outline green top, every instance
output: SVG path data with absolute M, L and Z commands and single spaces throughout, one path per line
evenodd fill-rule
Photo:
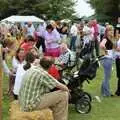
M 23 111 L 31 111 L 35 110 L 36 106 L 39 104 L 41 96 L 45 94 L 46 93 L 50 92 L 50 90 L 56 87 L 57 81 L 58 80 L 56 80 L 46 72 L 46 71 L 39 67 L 34 67 L 36 66 L 32 67 L 27 71 L 26 72 L 24 76 L 23 77 L 23 81 L 20 89 L 19 96 L 19 100 L 22 112 Z

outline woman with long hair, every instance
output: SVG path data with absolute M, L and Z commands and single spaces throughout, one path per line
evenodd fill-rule
M 19 65 L 16 73 L 15 84 L 13 90 L 14 98 L 17 99 L 18 99 L 18 96 L 22 81 L 22 78 L 27 70 L 32 67 L 32 65 L 35 60 L 35 55 L 34 57 L 33 53 L 29 52 L 26 54 L 25 60 L 25 64 L 23 64 Z
M 9 84 L 9 89 L 8 93 L 11 94 L 12 94 L 13 88 L 15 81 L 15 76 L 18 66 L 23 64 L 25 62 L 24 59 L 25 56 L 24 49 L 20 48 L 18 48 L 15 55 L 12 60 L 12 73 L 14 74 L 10 75 Z
M 100 44 L 100 48 L 102 49 L 104 53 L 104 57 L 101 61 L 104 71 L 104 79 L 102 83 L 101 90 L 102 97 L 103 96 L 112 96 L 111 92 L 110 91 L 110 83 L 109 83 L 110 81 L 112 68 L 113 58 L 113 50 L 114 46 L 113 42 L 114 38 L 114 31 L 113 26 L 109 25 L 106 35 L 106 37 L 102 40 Z
M 13 70 L 15 73 L 17 69 L 19 64 L 22 64 L 24 62 L 25 52 L 24 54 L 24 49 L 20 48 L 18 48 L 16 52 L 15 57 L 14 55 L 12 62 Z

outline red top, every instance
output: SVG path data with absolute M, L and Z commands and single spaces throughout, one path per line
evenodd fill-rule
M 20 47 L 21 48 L 23 48 L 26 55 L 28 53 L 31 48 L 33 48 L 33 46 L 29 43 L 25 42 L 27 43 L 23 43 Z
M 60 75 L 58 70 L 54 64 L 49 68 L 48 73 L 56 79 L 59 80 L 60 79 Z

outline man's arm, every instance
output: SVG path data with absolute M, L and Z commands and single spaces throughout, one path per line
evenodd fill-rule
M 69 91 L 68 87 L 63 84 L 59 82 L 57 82 L 56 87 L 60 89 L 61 90 L 69 92 Z
M 43 81 L 46 86 L 53 89 L 53 87 L 59 88 L 60 90 L 67 91 L 69 92 L 69 88 L 68 90 L 67 86 L 65 86 L 65 85 L 61 83 L 49 74 L 45 71 L 43 72 L 45 79 L 44 81 Z

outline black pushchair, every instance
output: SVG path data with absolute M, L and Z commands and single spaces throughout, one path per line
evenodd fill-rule
M 94 47 L 94 43 L 95 42 L 91 41 L 88 43 L 83 45 L 83 47 L 82 47 L 80 52 L 79 55 L 80 58 L 84 59 L 84 57 L 89 56 L 92 58 L 94 57 L 93 53 Z
M 83 62 L 80 68 L 80 70 L 73 73 L 65 74 L 62 75 L 61 82 L 67 85 L 68 87 L 71 91 L 71 96 L 70 103 L 75 105 L 75 107 L 76 111 L 83 114 L 88 113 L 91 111 L 91 101 L 92 99 L 90 94 L 84 91 L 83 90 L 82 86 L 84 82 L 84 81 L 88 81 L 93 79 L 96 75 L 96 72 L 99 65 L 98 64 L 98 60 L 92 60 L 88 58 L 86 58 Z M 66 68 L 67 70 L 67 67 Z M 71 68 L 72 70 L 72 67 Z

